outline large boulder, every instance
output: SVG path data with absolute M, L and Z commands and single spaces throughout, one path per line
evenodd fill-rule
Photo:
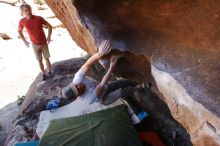
M 211 140 L 215 145 L 220 145 L 220 119 L 220 97 L 220 70 L 219 66 L 220 48 L 220 17 L 219 9 L 220 1 L 208 1 L 204 0 L 196 1 L 192 0 L 188 1 L 174 1 L 160 0 L 156 1 L 146 0 L 74 0 L 58 1 L 46 0 L 47 3 L 62 22 L 78 45 L 86 51 L 91 54 L 97 51 L 97 48 L 104 39 L 112 39 L 113 54 L 118 52 L 124 54 L 124 58 L 119 62 L 120 65 L 115 72 L 118 76 L 123 76 L 140 81 L 152 80 L 150 65 L 156 68 L 151 72 L 160 91 L 163 95 L 174 117 L 185 126 L 190 134 L 194 145 L 198 144 L 209 145 Z M 164 73 L 166 78 L 162 81 L 157 79 Z M 209 140 L 203 139 L 208 136 Z
M 15 143 L 22 141 L 28 141 L 33 140 L 33 135 L 39 120 L 39 115 L 42 110 L 45 110 L 45 106 L 48 100 L 55 96 L 61 96 L 61 89 L 65 86 L 69 84 L 72 80 L 76 72 L 82 65 L 86 60 L 86 58 L 76 58 L 56 63 L 53 66 L 53 71 L 54 77 L 44 82 L 41 81 L 41 74 L 37 77 L 30 87 L 25 99 L 20 108 L 19 113 L 17 117 L 13 122 L 12 129 L 6 141 L 5 146 L 14 146 Z M 143 123 L 143 125 L 139 125 L 143 128 L 150 129 L 157 132 L 164 141 L 166 145 L 170 146 L 178 144 L 178 146 L 192 146 L 191 142 L 190 137 L 185 128 L 184 128 L 173 118 L 169 109 L 165 103 L 158 98 L 157 89 L 153 87 L 153 88 L 142 97 L 143 100 L 139 106 L 145 110 L 149 115 L 147 119 Z M 87 76 L 89 76 L 99 81 L 100 81 L 106 71 L 100 64 L 96 63 L 91 69 Z M 64 105 L 73 101 L 65 101 Z M 114 80 L 114 77 L 111 79 Z
M 12 122 L 13 124 L 13 121 L 16 117 L 16 112 L 17 114 L 19 110 L 18 107 L 17 102 L 12 102 L 14 103 L 11 103 L 7 105 L 3 108 L 0 109 L 0 113 L 1 117 L 5 117 L 4 118 L 0 118 L 0 144 L 1 146 L 5 144 L 4 143 L 8 135 L 12 129 L 13 127 Z
M 53 66 L 53 71 L 54 77 L 46 81 L 42 81 L 42 74 L 39 74 L 34 81 L 30 87 L 27 93 L 24 101 L 20 107 L 18 114 L 14 114 L 18 112 L 13 112 L 14 116 L 16 116 L 13 121 L 13 123 L 11 127 L 10 126 L 11 131 L 6 131 L 9 133 L 7 139 L 5 143 L 5 146 L 14 146 L 15 143 L 23 141 L 28 141 L 32 139 L 33 137 L 33 133 L 35 130 L 39 119 L 39 115 L 41 111 L 45 110 L 46 102 L 54 96 L 61 96 L 61 91 L 63 87 L 69 84 L 72 80 L 76 71 L 85 63 L 86 59 L 87 58 L 76 58 L 69 60 L 65 61 L 56 63 Z M 98 80 L 100 80 L 101 76 L 105 70 L 97 64 L 92 69 L 89 73 L 89 77 L 90 76 Z M 72 101 L 65 101 L 64 104 L 71 102 Z M 4 128 L 6 128 L 5 125 Z

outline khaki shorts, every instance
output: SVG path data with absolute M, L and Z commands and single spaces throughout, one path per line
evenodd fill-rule
M 42 60 L 42 53 L 45 59 L 50 57 L 50 55 L 47 43 L 46 45 L 40 45 L 32 44 L 35 54 L 37 60 Z

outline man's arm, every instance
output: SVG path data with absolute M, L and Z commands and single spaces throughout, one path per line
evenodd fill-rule
M 45 20 L 45 21 L 44 25 L 48 28 L 48 32 L 47 39 L 48 44 L 49 44 L 51 40 L 52 28 L 51 24 L 49 23 Z
M 109 79 L 111 75 L 113 69 L 117 62 L 118 58 L 118 56 L 113 56 L 111 59 L 111 63 L 109 68 L 107 72 L 103 78 L 100 84 L 97 85 L 96 90 L 96 96 L 100 98 L 101 98 L 102 93 L 103 95 L 105 85 Z
M 30 44 L 25 38 L 23 34 L 23 28 L 19 27 L 18 29 L 18 33 L 21 38 L 26 46 L 29 48 L 29 44 Z
M 99 59 L 103 56 L 107 54 L 110 50 L 110 41 L 105 41 L 100 45 L 99 50 L 99 52 L 92 55 L 81 68 L 82 71 L 86 74 L 93 64 Z

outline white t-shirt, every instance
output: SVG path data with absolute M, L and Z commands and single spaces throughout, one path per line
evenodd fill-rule
M 84 93 L 78 97 L 79 100 L 85 104 L 90 104 L 94 102 L 97 98 L 95 90 L 97 85 L 98 85 L 98 81 L 94 80 L 95 79 L 90 78 L 87 76 L 85 76 L 85 73 L 80 69 L 75 75 L 73 81 L 74 84 L 84 84 L 86 88 Z

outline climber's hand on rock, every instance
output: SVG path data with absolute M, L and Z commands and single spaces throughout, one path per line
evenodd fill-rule
M 111 59 L 110 68 L 113 68 L 116 64 L 118 60 L 120 57 L 121 56 L 112 56 Z
M 99 57 L 101 57 L 109 53 L 111 49 L 110 46 L 111 45 L 110 40 L 107 40 L 103 41 L 99 47 L 99 49 L 98 53 Z

